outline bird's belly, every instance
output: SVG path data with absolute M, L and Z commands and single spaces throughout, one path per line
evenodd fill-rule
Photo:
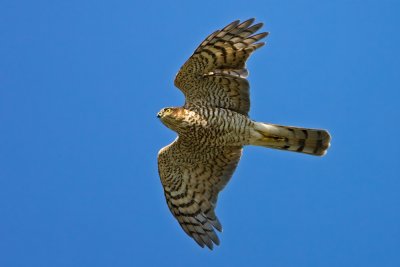
M 192 138 L 194 138 L 200 142 L 208 145 L 219 146 L 241 146 L 249 144 L 250 136 L 250 129 L 253 122 L 247 117 L 241 114 L 229 110 L 221 109 L 214 109 L 213 112 L 209 112 L 204 115 L 204 111 L 201 122 L 195 125 Z

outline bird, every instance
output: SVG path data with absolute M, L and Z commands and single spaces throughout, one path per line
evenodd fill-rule
M 211 250 L 220 243 L 217 231 L 222 232 L 222 226 L 215 212 L 219 192 L 226 186 L 233 174 L 241 158 L 243 147 L 251 145 L 321 156 L 325 154 L 330 144 L 330 135 L 327 130 L 287 126 L 253 121 L 248 115 L 250 107 L 248 72 L 246 62 L 252 53 L 265 45 L 259 41 L 267 36 L 268 32 L 257 33 L 262 27 L 264 23 L 255 23 L 255 18 L 242 21 L 237 20 L 209 35 L 198 47 L 180 69 L 175 78 L 174 83 L 184 94 L 186 103 L 181 107 L 167 107 L 160 110 L 157 116 L 165 126 L 177 133 L 178 137 L 170 144 L 161 149 L 158 154 L 158 171 L 168 207 L 186 234 L 202 247 L 207 247 Z

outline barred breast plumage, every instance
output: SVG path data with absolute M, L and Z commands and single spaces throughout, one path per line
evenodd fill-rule
M 199 145 L 206 146 L 242 146 L 250 143 L 250 127 L 253 123 L 248 117 L 236 112 L 227 109 L 208 107 L 192 107 L 189 109 L 182 108 L 183 112 L 179 114 L 184 114 L 185 118 L 188 122 L 185 127 L 177 128 L 176 131 L 182 138 L 186 138 L 196 140 Z

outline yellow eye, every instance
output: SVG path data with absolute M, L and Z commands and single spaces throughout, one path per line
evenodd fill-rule
M 171 112 L 171 108 L 166 108 L 165 111 L 166 113 L 170 113 Z

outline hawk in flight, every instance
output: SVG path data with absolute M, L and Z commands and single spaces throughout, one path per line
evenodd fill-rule
M 202 247 L 206 246 L 211 249 L 220 242 L 215 230 L 222 231 L 222 226 L 215 213 L 218 194 L 229 181 L 236 168 L 241 156 L 243 147 L 247 145 L 254 145 L 321 156 L 325 154 L 330 144 L 330 135 L 326 130 L 310 129 L 257 122 L 250 119 L 248 115 L 250 106 L 248 74 L 246 67 L 246 61 L 253 52 L 264 45 L 260 40 L 267 36 L 267 32 L 255 33 L 262 27 L 262 23 L 253 24 L 255 19 L 250 19 L 241 23 L 238 19 L 222 29 L 214 32 L 205 39 L 181 68 L 176 77 L 174 83 L 185 94 L 185 103 L 183 107 L 174 107 L 164 108 L 156 115 L 166 126 L 178 133 L 178 138 L 173 142 L 159 151 L 158 158 L 158 169 L 168 206 L 184 231 Z

